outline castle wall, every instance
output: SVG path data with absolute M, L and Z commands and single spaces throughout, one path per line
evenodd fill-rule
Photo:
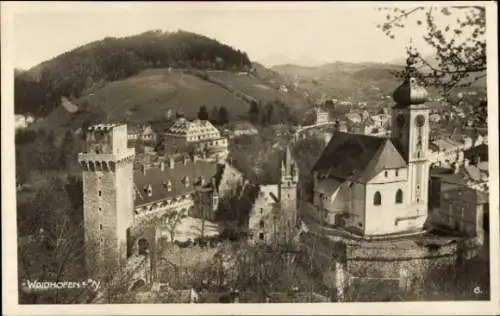
M 127 229 L 133 224 L 134 208 L 134 200 L 133 196 L 134 192 L 133 183 L 133 166 L 133 163 L 124 164 L 115 169 L 115 185 L 117 186 L 116 195 L 116 208 L 117 212 L 116 227 L 116 235 L 120 257 L 120 260 L 126 261 L 127 257 Z
M 424 280 L 425 276 L 432 268 L 442 266 L 454 266 L 458 257 L 458 247 L 456 243 L 445 245 L 435 250 L 428 249 L 427 247 L 414 244 L 405 246 L 399 249 L 390 247 L 366 247 L 348 246 L 346 250 L 346 270 L 351 277 L 358 278 L 368 277 L 369 278 L 392 279 L 398 280 L 403 283 L 405 287 L 417 286 L 421 285 Z
M 116 195 L 115 197 L 116 187 L 114 174 L 110 172 L 98 171 L 83 171 L 83 178 L 84 204 L 84 217 L 86 248 L 89 267 L 93 273 L 100 274 L 99 268 L 102 266 L 98 263 L 103 261 L 110 252 L 118 251 L 116 224 L 117 220 Z M 112 260 L 106 264 L 119 264 L 118 260 Z

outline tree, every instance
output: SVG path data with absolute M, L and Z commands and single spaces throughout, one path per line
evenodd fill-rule
M 215 125 L 219 124 L 218 123 L 219 115 L 219 109 L 218 111 L 217 107 L 213 106 L 211 111 L 210 114 L 210 122 Z
M 66 168 L 70 166 L 72 162 L 76 161 L 75 140 L 73 135 L 70 130 L 68 130 L 65 135 L 61 144 L 60 149 L 60 153 L 59 162 L 61 166 Z
M 198 119 L 203 120 L 208 120 L 209 118 L 209 117 L 206 106 L 204 105 L 202 106 L 201 106 L 198 112 Z
M 404 21 L 408 21 L 410 17 L 415 18 L 416 25 L 425 29 L 423 37 L 425 41 L 435 52 L 435 61 L 430 60 L 410 46 L 407 51 L 408 56 L 412 59 L 419 71 L 415 74 L 428 85 L 440 88 L 446 93 L 457 86 L 469 86 L 474 82 L 486 76 L 486 24 L 485 7 L 477 6 L 461 6 L 433 7 L 419 7 L 409 10 L 394 7 L 378 9 L 387 12 L 386 21 L 377 26 L 390 38 L 395 38 L 394 29 L 406 27 Z M 455 16 L 457 24 L 453 27 L 449 25 L 441 26 L 436 21 L 436 14 L 447 16 Z M 397 76 L 405 76 L 405 71 L 397 72 Z
M 20 285 L 20 301 L 34 303 L 77 303 L 84 299 L 84 294 L 89 295 L 84 289 L 54 289 L 53 291 L 33 292 L 26 291 L 26 286 L 22 286 L 23 282 L 39 280 L 56 282 L 81 279 L 85 279 L 83 232 L 82 222 L 76 219 L 76 214 L 82 214 L 81 206 L 75 210 L 70 194 L 67 190 L 65 182 L 58 178 L 53 178 L 46 183 L 38 193 L 30 205 L 28 213 L 19 218 L 20 231 L 30 234 L 20 237 L 18 245 L 19 251 L 19 262 L 18 269 Z
M 227 109 L 223 106 L 222 105 L 219 109 L 218 114 L 218 124 L 220 125 L 224 125 L 228 123 L 229 122 L 228 113 Z
M 259 108 L 257 103 L 258 102 L 252 101 L 250 106 L 249 113 L 249 117 L 252 124 L 254 124 L 256 123 L 259 116 Z
M 162 226 L 166 229 L 170 236 L 170 240 L 173 245 L 175 238 L 176 229 L 178 225 L 182 220 L 182 214 L 179 212 L 175 211 L 171 211 L 166 214 L 161 218 L 161 222 Z

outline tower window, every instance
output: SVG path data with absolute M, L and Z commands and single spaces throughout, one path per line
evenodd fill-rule
M 262 216 L 263 212 L 263 208 L 260 209 L 260 213 Z
M 373 204 L 377 206 L 380 205 L 381 205 L 381 193 L 377 191 L 374 195 Z
M 100 207 L 97 209 L 100 211 L 102 211 L 102 208 Z
M 403 201 L 403 193 L 401 189 L 397 189 L 399 190 L 396 193 L 396 195 L 395 200 L 396 204 L 401 204 Z
M 397 168 L 395 171 L 395 176 L 397 177 L 399 175 L 399 171 Z
M 260 220 L 260 224 L 259 222 L 260 228 L 264 228 L 264 221 L 262 220 Z
M 99 225 L 100 230 L 102 230 L 102 224 Z
M 259 240 L 264 240 L 264 234 L 263 233 L 259 233 Z
M 100 189 L 98 192 L 98 196 L 102 196 L 102 192 Z
M 388 171 L 385 171 L 384 174 L 385 177 L 388 177 Z

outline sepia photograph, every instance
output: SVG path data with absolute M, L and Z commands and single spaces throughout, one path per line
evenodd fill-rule
M 456 313 L 499 314 L 498 114 L 497 9 L 495 2 L 135 2 L 26 2 L 2 3 L 2 207 L 3 300 L 12 314 L 120 313 L 166 313 L 224 314 L 229 305 L 233 314 L 258 313 L 310 314 L 321 313 L 393 314 L 408 311 L 437 314 L 441 303 L 456 304 Z M 362 303 L 379 303 L 380 309 L 362 307 Z

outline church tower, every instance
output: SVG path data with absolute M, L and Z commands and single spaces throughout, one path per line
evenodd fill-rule
M 408 60 L 408 75 L 402 85 L 397 88 L 393 94 L 393 98 L 396 104 L 392 109 L 392 136 L 397 142 L 400 148 L 401 152 L 408 164 L 408 182 L 409 206 L 415 209 L 416 213 L 423 215 L 427 212 L 429 173 L 430 164 L 428 159 L 429 151 L 429 109 L 425 104 L 428 95 L 425 89 L 418 84 L 416 78 L 412 76 L 414 70 L 412 66 L 412 61 Z
M 127 147 L 127 125 L 99 124 L 88 128 L 86 132 L 86 151 L 79 154 L 78 159 L 82 169 L 84 210 L 85 244 L 87 267 L 90 276 L 98 276 L 105 272 L 104 268 L 111 269 L 124 263 L 127 258 L 127 240 L 128 228 L 132 225 L 134 208 L 133 187 L 133 165 L 135 150 Z
M 287 146 L 281 167 L 281 177 L 279 187 L 279 199 L 281 207 L 286 216 L 288 222 L 290 227 L 294 227 L 296 225 L 297 217 L 297 196 L 298 174 L 298 168 L 296 163 L 292 156 L 291 151 L 289 146 Z

